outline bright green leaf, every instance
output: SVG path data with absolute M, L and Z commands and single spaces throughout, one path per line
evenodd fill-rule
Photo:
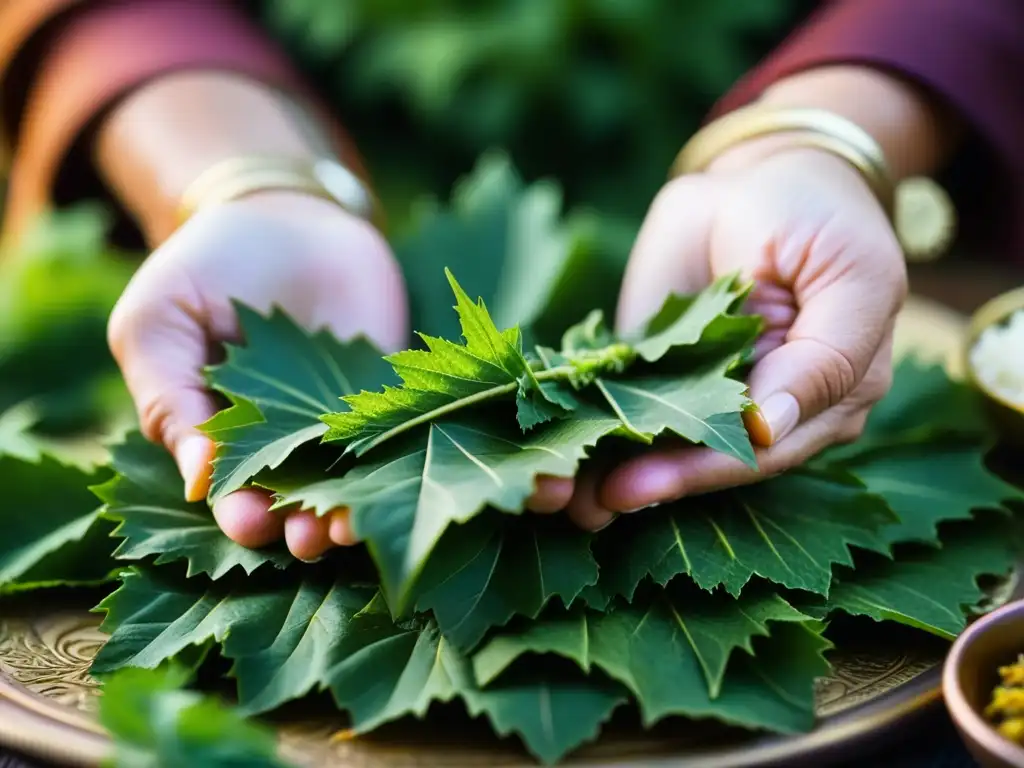
M 100 701 L 100 721 L 115 742 L 115 753 L 106 763 L 114 768 L 164 768 L 168 766 L 202 766 L 208 768 L 284 768 L 284 764 L 276 758 L 276 741 L 271 731 L 242 718 L 238 713 L 215 700 L 180 688 L 181 676 L 176 670 L 164 671 L 125 669 L 106 681 Z

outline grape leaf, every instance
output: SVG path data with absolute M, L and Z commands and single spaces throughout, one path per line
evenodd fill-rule
M 181 688 L 185 677 L 178 669 L 156 671 L 127 669 L 114 675 L 105 682 L 100 703 L 99 720 L 115 742 L 115 752 L 109 764 L 117 768 L 159 768 L 163 766 L 203 766 L 207 768 L 285 768 L 276 757 L 276 740 L 270 731 L 244 719 L 238 713 L 215 700 Z
M 464 651 L 472 650 L 491 627 L 505 625 L 515 614 L 535 618 L 551 598 L 558 597 L 568 606 L 586 586 L 597 583 L 598 569 L 590 550 L 590 536 L 560 516 L 527 515 L 522 517 L 485 513 L 463 525 L 449 528 L 430 557 L 416 586 L 418 611 L 431 611 L 447 641 Z
M 115 551 L 115 558 L 137 560 L 156 555 L 155 563 L 160 564 L 182 559 L 187 560 L 189 576 L 204 572 L 216 580 L 237 566 L 249 573 L 268 562 L 283 569 L 294 560 L 281 546 L 255 551 L 232 542 L 219 528 L 206 502 L 188 503 L 183 500 L 182 482 L 173 458 L 165 449 L 148 441 L 136 432 L 128 435 L 123 443 L 112 448 L 112 465 L 118 474 L 112 479 L 93 490 L 105 504 L 104 516 L 118 522 L 114 535 L 123 539 Z
M 323 436 L 328 429 L 319 417 L 338 408 L 338 398 L 355 393 L 366 387 L 379 387 L 393 377 L 380 352 L 362 337 L 342 344 L 325 329 L 311 335 L 276 308 L 267 318 L 241 305 L 235 307 L 246 346 L 228 346 L 227 361 L 207 371 L 211 387 L 224 393 L 233 404 L 210 419 L 202 427 L 218 445 L 210 494 L 211 503 L 242 486 L 262 470 L 276 468 L 298 447 Z
M 550 672 L 535 670 L 512 681 L 480 689 L 475 685 L 470 661 L 447 642 L 432 621 L 403 629 L 394 626 L 386 612 L 365 612 L 355 620 L 352 635 L 368 641 L 361 650 L 349 655 L 330 672 L 330 687 L 338 705 L 351 713 L 356 731 L 366 732 L 386 722 L 409 715 L 423 718 L 432 702 L 461 698 L 471 716 L 486 715 L 499 735 L 518 733 L 531 753 L 546 763 L 553 763 L 576 746 L 597 736 L 600 726 L 625 699 L 620 688 L 603 681 L 565 673 L 553 678 Z
M 827 601 L 800 605 L 801 610 L 821 615 L 829 611 L 868 616 L 878 621 L 893 620 L 952 640 L 965 626 L 965 609 L 977 604 L 984 595 L 976 580 L 983 575 L 1007 575 L 1014 565 L 1017 545 L 1006 519 L 998 515 L 989 514 L 975 519 L 943 524 L 941 532 L 942 548 L 911 544 L 897 547 L 893 560 L 866 555 L 858 558 L 855 569 L 837 569 L 835 583 Z
M 577 617 L 547 625 L 543 620 L 522 635 L 510 637 L 503 647 L 501 635 L 474 656 L 475 672 L 487 681 L 522 654 L 552 652 L 566 655 L 584 667 L 596 666 L 633 692 L 647 728 L 667 716 L 715 717 L 731 724 L 789 732 L 808 730 L 814 723 L 813 681 L 829 669 L 821 654 L 831 645 L 819 635 L 819 627 L 790 609 L 779 611 L 780 621 L 772 621 L 770 638 L 734 635 L 716 648 L 713 623 L 701 623 L 698 641 L 691 635 L 685 607 L 657 597 L 648 605 L 623 606 L 605 614 L 588 614 L 585 624 Z M 753 647 L 753 655 L 741 654 L 731 659 L 716 695 L 710 693 L 700 654 L 714 648 L 720 660 L 731 642 L 734 647 Z M 719 598 L 722 612 L 735 612 L 735 601 Z M 754 633 L 761 635 L 771 611 L 762 615 Z M 730 629 L 735 631 L 741 617 L 728 620 Z
M 366 606 L 375 593 L 373 588 L 355 586 L 315 573 L 305 578 L 256 579 L 230 584 L 226 580 L 211 582 L 200 578 L 183 581 L 151 571 L 135 569 L 122 575 L 122 585 L 96 608 L 107 613 L 101 628 L 112 635 L 93 663 L 94 674 L 106 674 L 127 666 L 152 669 L 190 649 L 214 641 L 222 644 L 222 655 L 234 662 L 232 674 L 237 680 L 239 704 L 245 713 L 264 713 L 320 687 L 346 638 L 346 628 L 356 614 Z
M 828 594 L 833 564 L 852 564 L 850 545 L 883 552 L 888 550 L 884 526 L 898 520 L 881 499 L 869 495 L 855 479 L 843 474 L 797 470 L 753 486 L 685 499 L 618 520 L 598 536 L 594 547 L 600 567 L 600 593 L 631 598 L 640 582 L 648 576 L 662 586 L 677 575 L 688 574 L 700 587 L 710 590 L 720 585 L 736 597 L 755 574 L 787 587 Z M 600 599 L 594 607 L 604 607 Z
M 449 301 L 444 269 L 449 267 L 470 294 L 483 297 L 498 327 L 521 327 L 525 343 L 532 344 L 537 333 L 557 336 L 571 321 L 598 305 L 612 310 L 620 288 L 621 268 L 617 254 L 609 256 L 601 243 L 608 220 L 575 212 L 560 218 L 561 194 L 557 184 L 546 180 L 524 186 L 505 155 L 494 152 L 484 155 L 470 174 L 456 185 L 448 205 L 420 206 L 414 232 L 396 241 L 395 252 L 402 265 L 409 293 L 412 327 L 428 335 L 456 339 L 460 331 Z
M 899 523 L 885 527 L 884 534 L 889 543 L 915 541 L 938 545 L 937 525 L 944 520 L 970 519 L 973 508 L 999 509 L 1006 500 L 1021 498 L 1021 492 L 986 469 L 982 452 L 976 445 L 933 440 L 927 443 L 904 443 L 863 453 L 857 457 L 843 462 L 842 466 L 866 484 L 868 491 L 883 498 L 899 517 Z
M 951 379 L 941 365 L 925 365 L 910 356 L 896 364 L 892 388 L 872 409 L 861 437 L 853 443 L 831 447 L 820 456 L 818 463 L 835 464 L 849 461 L 880 448 L 892 448 L 899 444 L 921 444 L 937 439 L 960 439 L 965 445 L 989 442 L 992 437 L 979 395 L 964 383 Z
M 31 428 L 37 423 L 39 416 L 35 408 L 26 402 L 9 408 L 0 414 L 0 457 L 9 456 L 28 461 L 36 461 L 40 459 L 42 454 L 42 449 L 39 443 L 30 432 Z
M 805 621 L 809 619 L 764 585 L 746 590 L 739 598 L 701 591 L 691 584 L 676 583 L 662 593 L 649 595 L 632 607 L 616 606 L 610 611 L 645 612 L 643 623 L 658 625 L 658 637 L 671 637 L 673 648 L 646 648 L 643 653 L 679 663 L 682 658 L 694 660 L 712 700 L 719 696 L 732 652 L 737 648 L 753 654 L 751 643 L 754 636 L 769 636 L 768 622 Z M 579 608 L 563 612 L 552 611 L 538 622 L 517 624 L 517 632 L 507 631 L 495 637 L 473 656 L 474 670 L 478 684 L 486 686 L 523 652 L 555 653 L 573 660 L 587 673 L 593 664 L 600 666 L 609 646 L 602 644 L 601 634 L 606 616 Z
M 0 482 L 5 490 L 4 513 L 0 517 L 4 533 L 0 540 L 0 594 L 51 586 L 93 584 L 107 580 L 117 568 L 111 557 L 113 543 L 109 538 L 113 525 L 101 519 L 96 499 L 89 490 L 89 485 L 104 479 L 107 473 L 98 470 L 90 472 L 63 464 L 46 454 L 31 462 L 8 456 L 0 456 Z
M 640 436 L 648 443 L 653 436 L 669 430 L 695 443 L 702 443 L 713 449 L 738 458 L 753 469 L 758 469 L 753 449 L 742 421 L 741 412 L 749 402 L 745 395 L 746 385 L 725 375 L 726 364 L 720 364 L 683 377 L 633 380 L 596 379 L 595 384 L 631 434 Z
M 734 275 L 718 279 L 702 292 L 689 296 L 671 295 L 661 309 L 646 325 L 642 338 L 634 343 L 635 350 L 647 362 L 661 361 L 672 349 L 674 361 L 678 359 L 681 353 L 688 358 L 696 355 L 703 359 L 712 358 L 735 352 L 752 343 L 760 331 L 762 321 L 755 316 L 735 314 L 751 289 L 751 284 L 741 284 Z
M 448 524 L 468 521 L 487 505 L 517 515 L 533 491 L 536 475 L 572 476 L 587 447 L 618 426 L 618 421 L 591 409 L 579 409 L 571 419 L 546 424 L 524 435 L 514 428 L 456 419 L 434 423 L 385 449 L 379 458 L 357 466 L 341 478 L 328 479 L 282 495 L 278 506 L 300 505 L 322 514 L 339 507 L 349 507 L 354 533 L 367 543 L 380 572 L 387 600 L 397 612 L 405 609 L 411 586 Z
M 472 716 L 486 714 L 501 733 L 518 732 L 534 754 L 550 762 L 597 733 L 600 724 L 624 698 L 618 689 L 596 681 L 569 678 L 567 683 L 541 676 L 481 691 L 475 686 L 469 660 L 446 642 L 434 622 L 420 618 L 396 626 L 380 599 L 370 599 L 373 590 L 332 580 L 322 568 L 304 580 L 290 572 L 261 580 L 251 575 L 231 589 L 225 581 L 213 583 L 201 578 L 182 580 L 144 571 L 125 573 L 123 586 L 99 606 L 108 613 L 101 628 L 113 634 L 93 664 L 96 675 L 130 665 L 152 668 L 211 638 L 223 643 L 223 655 L 234 662 L 231 674 L 236 680 L 241 711 L 252 714 L 265 711 L 315 690 L 329 689 L 340 708 L 349 712 L 354 730 L 362 733 L 405 716 L 423 717 L 432 703 L 462 698 Z M 545 703 L 551 706 L 572 703 L 577 709 L 558 712 L 559 728 L 552 730 Z
M 329 428 L 324 441 L 346 441 L 348 450 L 360 456 L 395 435 L 446 413 L 501 393 L 516 394 L 518 422 L 524 430 L 563 415 L 574 406 L 574 400 L 553 386 L 542 387 L 522 351 L 522 341 L 518 327 L 499 332 L 482 301 L 473 302 L 450 273 L 446 271 L 456 299 L 456 309 L 462 329 L 464 345 L 423 335 L 428 350 L 409 350 L 387 357 L 404 384 L 401 388 L 386 387 L 380 392 L 363 392 L 342 398 L 351 410 L 322 416 Z

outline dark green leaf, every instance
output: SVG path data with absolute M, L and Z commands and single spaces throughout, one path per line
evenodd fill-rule
M 537 474 L 572 477 L 587 448 L 618 426 L 618 421 L 590 409 L 580 409 L 573 418 L 544 425 L 524 436 L 516 430 L 484 423 L 455 420 L 437 422 L 382 451 L 380 458 L 360 465 L 342 477 L 317 483 L 284 495 L 279 506 L 297 504 L 323 513 L 339 507 L 349 507 L 355 533 L 367 543 L 380 571 L 386 595 L 396 611 L 404 610 L 409 590 L 444 530 L 451 524 L 469 520 L 488 505 L 509 513 L 520 513 L 527 498 L 532 494 Z
M 733 595 L 739 595 L 745 584 L 755 575 L 792 588 L 828 594 L 833 564 L 852 564 L 849 546 L 888 551 L 884 527 L 897 519 L 881 500 L 866 493 L 863 487 L 848 476 L 799 470 L 750 487 L 693 497 L 622 518 L 599 535 L 595 548 L 601 569 L 600 588 L 603 593 L 631 598 L 639 583 L 648 576 L 662 586 L 677 575 L 687 574 L 699 585 L 708 590 L 720 585 Z
M 975 445 L 936 440 L 928 443 L 908 443 L 866 452 L 844 463 L 844 467 L 866 484 L 868 491 L 883 497 L 901 521 L 885 529 L 886 540 L 891 543 L 910 541 L 938 544 L 937 526 L 941 521 L 969 519 L 973 509 L 998 509 L 1005 501 L 1021 497 L 1021 492 L 986 469 L 982 451 Z
M 363 338 L 342 344 L 327 331 L 309 334 L 276 308 L 268 318 L 240 305 L 235 305 L 246 346 L 229 346 L 226 362 L 210 370 L 208 377 L 212 386 L 225 394 L 234 404 L 211 419 L 202 427 L 219 444 L 210 494 L 211 503 L 239 488 L 264 469 L 277 467 L 298 447 L 323 436 L 327 429 L 320 416 L 339 409 L 339 398 L 367 388 L 377 388 L 393 378 L 379 351 Z
M 282 547 L 264 550 L 252 550 L 234 543 L 219 528 L 206 502 L 188 503 L 183 500 L 183 484 L 173 459 L 165 449 L 146 440 L 138 432 L 126 436 L 125 442 L 112 448 L 112 464 L 118 475 L 94 491 L 106 504 L 104 515 L 119 522 L 114 534 L 123 539 L 114 555 L 121 559 L 137 560 L 156 555 L 157 564 L 187 559 L 189 575 L 205 573 L 216 580 L 238 565 L 248 574 L 266 562 L 282 568 L 294 560 Z
M 1010 524 L 998 515 L 987 515 L 980 519 L 950 523 L 942 527 L 942 548 L 907 544 L 897 548 L 894 561 L 868 555 L 858 559 L 855 570 L 843 569 L 837 571 L 835 583 L 826 603 L 818 603 L 817 613 L 836 610 L 851 614 L 868 616 L 878 621 L 887 620 L 896 621 L 947 638 L 954 638 L 965 627 L 965 609 L 977 604 L 984 595 L 976 582 L 981 575 L 1007 575 L 1015 563 L 1016 545 Z
M 521 517 L 485 513 L 462 526 L 449 528 L 430 557 L 416 589 L 418 611 L 432 611 L 445 638 L 463 651 L 471 650 L 491 628 L 504 625 L 515 615 L 536 617 L 552 597 L 558 597 L 568 606 L 587 585 L 596 583 L 598 576 L 597 564 L 590 551 L 590 536 L 559 516 L 526 515 Z
M 88 487 L 107 475 L 100 471 L 89 472 L 65 465 L 48 456 L 31 461 L 0 455 L 0 484 L 5 489 L 4 510 L 2 514 L 3 534 L 0 538 L 0 594 L 48 586 L 90 584 L 105 581 L 117 567 L 111 556 L 115 544 L 109 537 L 113 526 L 100 518 L 97 502 Z

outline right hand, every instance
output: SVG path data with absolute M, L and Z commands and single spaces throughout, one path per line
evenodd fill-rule
M 277 305 L 307 330 L 325 328 L 344 340 L 362 333 L 388 353 L 406 347 L 408 331 L 407 297 L 399 268 L 384 238 L 370 224 L 329 202 L 300 193 L 266 192 L 198 212 L 154 251 L 141 266 L 114 309 L 109 322 L 109 342 L 137 408 L 143 433 L 172 452 L 184 479 L 186 500 L 199 501 L 208 495 L 215 445 L 197 427 L 215 414 L 217 405 L 205 386 L 202 370 L 209 362 L 209 350 L 222 342 L 238 340 L 239 327 L 231 302 L 235 299 L 263 313 Z M 291 552 L 302 560 L 318 559 L 330 546 L 355 543 L 345 509 L 318 519 L 312 511 L 270 512 L 271 495 L 257 489 L 242 489 L 217 502 L 212 513 L 225 534 L 243 546 L 260 547 L 284 537 Z

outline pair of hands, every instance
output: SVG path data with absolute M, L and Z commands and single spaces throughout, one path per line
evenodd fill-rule
M 669 500 L 753 481 L 797 465 L 829 445 L 858 437 L 871 407 L 890 388 L 893 323 L 907 291 L 902 253 L 883 210 L 857 172 L 840 159 L 818 150 L 784 146 L 768 153 L 726 154 L 706 173 L 680 177 L 665 186 L 652 205 L 633 250 L 622 287 L 616 322 L 621 331 L 639 327 L 670 293 L 696 292 L 718 276 L 738 271 L 757 282 L 747 310 L 764 316 L 767 325 L 748 384 L 764 420 L 754 432 L 760 472 L 754 472 L 734 459 L 701 447 L 683 446 L 652 450 L 600 476 L 583 470 L 577 478 L 540 478 L 528 506 L 539 513 L 564 510 L 579 526 L 598 530 L 618 515 Z M 110 343 L 136 404 L 144 433 L 172 451 L 184 478 L 186 496 L 193 501 L 205 497 L 215 446 L 194 427 L 213 415 L 217 404 L 205 389 L 201 371 L 217 343 L 238 338 L 232 298 L 265 312 L 276 303 L 307 328 L 327 327 L 342 339 L 363 332 L 386 352 L 404 348 L 408 337 L 406 295 L 399 269 L 385 241 L 370 225 L 327 202 L 298 194 L 266 193 L 200 212 L 161 245 L 140 268 L 110 318 Z M 310 511 L 270 512 L 270 496 L 253 488 L 230 494 L 215 505 L 214 516 L 227 535 L 244 546 L 259 547 L 283 537 L 294 555 L 307 561 L 355 541 L 344 509 L 319 519 Z

